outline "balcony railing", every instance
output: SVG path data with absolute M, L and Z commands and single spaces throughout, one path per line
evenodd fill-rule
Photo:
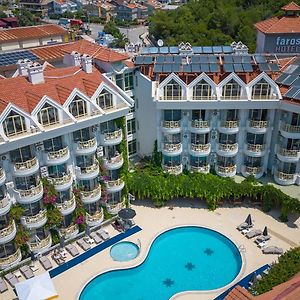
M 186 97 L 184 96 L 162 96 L 161 95 L 160 100 L 186 100 Z
M 122 181 L 119 177 L 119 179 L 115 180 L 106 181 L 107 188 L 112 188 L 120 186 L 123 184 L 123 179 Z
M 81 141 L 77 142 L 77 145 L 78 149 L 82 150 L 83 149 L 88 149 L 96 146 L 96 138 L 92 138 L 92 139 L 85 141 Z
M 120 154 L 117 155 L 110 158 L 104 158 L 105 163 L 110 164 L 116 164 L 122 161 L 123 160 L 123 156 Z
M 173 129 L 174 128 L 180 128 L 181 124 L 181 122 L 179 121 L 162 121 L 162 126 L 165 128 Z
M 0 238 L 4 238 L 10 235 L 16 230 L 15 223 L 13 220 L 9 225 L 1 230 L 0 231 Z
M 193 120 L 191 122 L 191 127 L 196 128 L 209 128 L 210 124 L 209 121 Z
M 89 174 L 97 171 L 98 169 L 99 171 L 99 165 L 97 161 L 95 161 L 95 163 L 93 165 L 85 167 L 81 167 L 80 170 L 82 174 Z
M 106 206 L 109 213 L 113 214 L 117 214 L 121 209 L 126 207 L 126 204 L 125 200 L 117 203 L 107 203 Z
M 221 173 L 232 173 L 236 171 L 236 165 L 230 166 L 224 167 L 226 166 L 221 166 L 217 165 L 217 170 Z
M 249 174 L 253 174 L 253 175 L 261 173 L 263 169 L 262 167 L 255 167 L 249 166 L 245 166 L 245 172 Z
M 36 166 L 38 163 L 37 159 L 35 156 L 34 158 L 25 162 L 16 162 L 15 165 L 15 169 L 19 171 L 27 169 L 27 170 L 32 168 Z
M 122 131 L 123 130 L 119 129 L 118 130 L 111 132 L 104 133 L 104 139 L 108 141 L 120 138 L 122 135 Z
M 82 191 L 80 192 L 83 198 L 93 198 L 98 196 L 101 195 L 101 186 L 98 187 L 91 191 Z
M 68 147 L 66 147 L 57 151 L 53 151 L 47 152 L 47 157 L 49 160 L 53 160 L 62 158 L 68 155 L 69 154 L 69 150 Z
M 53 184 L 57 186 L 65 185 L 65 184 L 69 183 L 72 179 L 72 175 L 73 174 L 69 173 L 65 175 L 64 175 L 61 177 L 53 178 L 49 178 L 49 181 Z
M 210 168 L 208 164 L 206 165 L 201 166 L 197 166 L 191 165 L 190 167 L 191 171 L 200 172 L 208 172 Z
M 208 144 L 196 144 L 192 143 L 191 146 L 191 150 L 198 152 L 205 152 L 209 151 L 210 147 L 210 146 L 209 142 Z
M 299 151 L 300 153 L 300 150 L 290 150 L 285 148 L 281 148 L 280 146 L 278 153 L 281 155 L 286 157 L 297 158 L 298 154 Z
M 165 171 L 171 174 L 176 174 L 174 175 L 181 173 L 182 169 L 182 165 L 173 166 L 163 165 L 163 167 L 164 171 Z
M 20 195 L 20 197 L 28 198 L 29 197 L 33 197 L 39 194 L 43 191 L 43 187 L 42 183 L 39 183 L 38 186 L 30 188 L 31 189 L 25 190 L 18 190 L 18 191 Z
M 74 225 L 71 225 L 65 228 L 60 228 L 60 231 L 61 235 L 65 236 L 69 236 L 73 234 L 77 231 L 79 230 L 78 227 L 78 225 L 76 224 L 72 224 Z
M 226 128 L 237 128 L 239 126 L 239 122 L 237 121 L 221 121 L 220 126 Z
M 292 125 L 286 123 L 282 123 L 281 128 L 283 130 L 290 133 L 300 133 L 300 126 Z
M 181 143 L 172 144 L 168 143 L 164 143 L 163 147 L 165 151 L 172 152 L 179 151 L 181 148 Z
M 249 125 L 250 127 L 262 129 L 263 128 L 267 128 L 269 123 L 268 121 L 264 121 L 250 120 Z
M 73 206 L 74 208 L 75 202 L 75 196 L 74 196 L 69 200 L 65 201 L 61 203 L 57 203 L 55 204 L 57 208 L 61 211 L 66 211 L 72 208 Z
M 257 144 L 249 144 L 248 142 L 247 146 L 247 150 L 253 152 L 255 152 L 260 153 L 258 152 L 263 152 L 265 148 L 265 145 Z
M 281 172 L 282 171 L 277 171 L 276 174 L 279 179 L 286 181 L 293 180 L 295 175 L 296 174 L 292 174 Z
M 91 215 L 88 213 L 86 213 L 86 223 L 91 223 L 96 222 L 104 218 L 103 211 L 102 207 L 100 211 L 96 211 L 95 213 Z
M 34 242 L 30 242 L 28 243 L 31 251 L 37 251 L 42 249 L 48 246 L 49 247 L 50 247 L 52 242 L 51 235 L 49 234 L 46 238 L 39 241 Z
M 5 267 L 17 262 L 21 260 L 21 252 L 19 248 L 16 252 L 6 257 L 0 258 L 0 266 L 3 267 L 1 266 Z
M 1 167 L 0 170 L 0 182 L 1 180 L 5 175 L 4 171 Z
M 218 145 L 218 149 L 221 151 L 229 152 L 234 151 L 236 151 L 238 149 L 238 145 L 237 143 L 231 144 L 225 144 L 219 143 Z
M 29 225 L 33 224 L 38 223 L 46 219 L 46 210 L 44 210 L 46 209 L 42 210 L 37 214 L 33 216 L 23 216 L 22 219 L 23 219 L 25 224 L 28 225 Z

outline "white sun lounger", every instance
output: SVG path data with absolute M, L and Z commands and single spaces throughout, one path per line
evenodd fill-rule
M 96 234 L 102 238 L 104 240 L 108 240 L 110 237 L 108 233 L 101 228 L 101 230 L 100 228 L 97 232 L 96 230 Z
M 277 254 L 279 255 L 283 253 L 283 249 L 276 246 L 269 246 L 267 247 L 266 247 L 261 251 L 265 254 Z
M 52 265 L 50 261 L 46 256 L 41 256 L 39 260 L 41 264 L 46 271 L 52 268 Z
M 0 280 L 0 293 L 2 293 L 8 290 L 8 288 L 6 283 L 1 277 Z
M 26 279 L 30 279 L 30 278 L 34 277 L 33 271 L 31 270 L 29 266 L 25 265 L 21 267 L 20 270 L 22 274 L 23 274 Z
M 269 241 L 271 237 L 268 235 L 266 236 L 262 235 L 258 237 L 255 241 L 256 245 L 257 244 L 268 241 L 268 239 Z
M 252 230 L 245 234 L 245 235 L 248 239 L 258 236 L 262 235 L 262 231 L 259 229 L 252 229 Z
M 78 240 L 77 239 L 77 244 L 85 251 L 86 251 L 91 248 L 91 245 L 85 242 L 83 238 L 82 238 Z
M 92 232 L 90 235 L 92 239 L 93 239 L 96 244 L 98 244 L 102 242 L 102 240 L 99 235 L 96 234 L 96 232 Z
M 237 228 L 240 232 L 241 231 L 245 229 L 253 227 L 253 225 L 250 225 L 246 222 L 241 223 L 238 227 L 237 225 Z
M 78 255 L 79 255 L 79 251 L 78 250 L 74 245 L 70 244 L 66 246 L 65 245 L 66 250 L 74 257 Z
M 7 273 L 4 277 L 13 288 L 15 287 L 15 283 L 16 285 L 19 281 L 16 276 L 12 273 Z

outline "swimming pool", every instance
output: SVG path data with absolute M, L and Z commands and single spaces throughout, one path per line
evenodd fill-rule
M 112 246 L 110 250 L 110 254 L 113 259 L 113 260 L 120 261 L 129 261 L 137 257 L 139 253 L 139 247 L 134 243 L 126 241 L 122 241 L 124 242 L 120 242 Z
M 211 290 L 223 287 L 233 281 L 240 271 L 242 263 L 242 258 L 236 246 L 227 238 L 223 235 L 215 231 L 205 228 L 193 226 L 186 226 L 169 230 L 159 235 L 152 244 L 147 257 L 141 265 L 128 269 L 114 270 L 99 275 L 90 281 L 81 292 L 79 300 L 109 300 L 113 299 L 124 300 L 167 300 L 175 294 L 183 291 L 202 290 Z

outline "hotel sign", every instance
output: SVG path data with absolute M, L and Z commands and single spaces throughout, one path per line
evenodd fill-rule
M 300 37 L 292 37 L 290 38 L 286 37 L 282 37 L 278 36 L 276 39 L 276 45 L 274 50 L 276 50 L 273 52 L 280 53 L 300 53 Z

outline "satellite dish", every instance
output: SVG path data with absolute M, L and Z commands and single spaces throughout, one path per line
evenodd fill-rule
M 164 43 L 163 40 L 159 39 L 157 42 L 158 46 L 161 47 L 165 44 Z

